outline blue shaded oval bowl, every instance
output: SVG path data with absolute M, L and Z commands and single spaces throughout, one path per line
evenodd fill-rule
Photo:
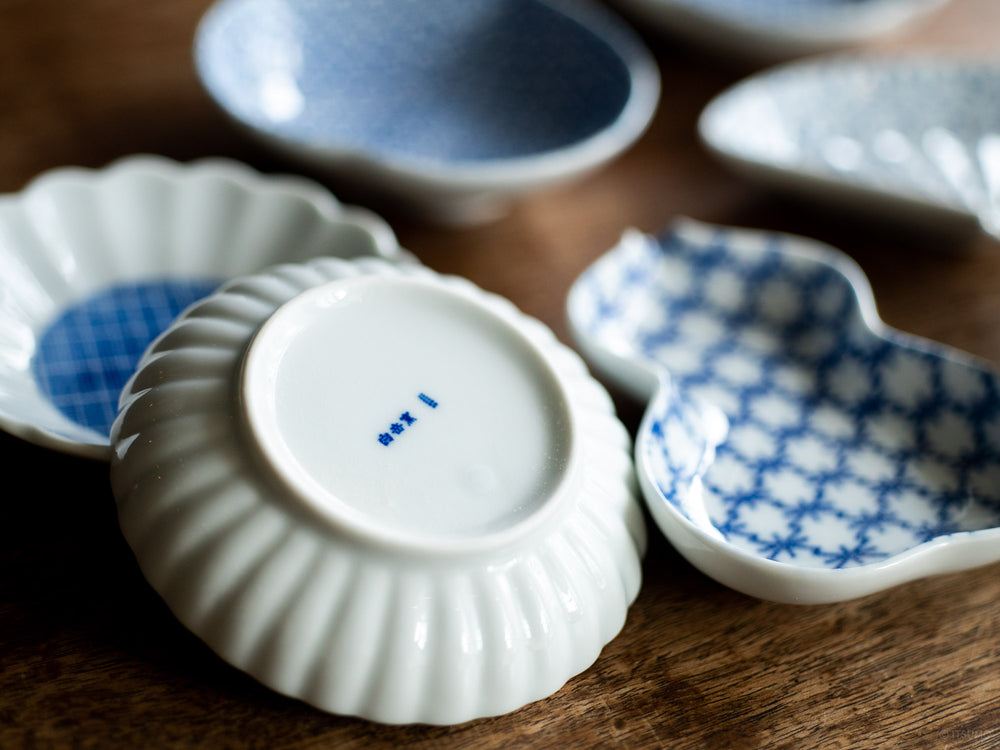
M 571 328 L 582 351 L 603 375 L 650 402 L 636 441 L 636 465 L 651 513 L 667 537 L 696 567 L 725 584 L 754 596 L 785 602 L 818 603 L 857 597 L 926 575 L 955 571 L 1000 560 L 1000 380 L 995 372 L 961 352 L 889 329 L 879 320 L 866 278 L 852 260 L 828 247 L 793 236 L 720 228 L 684 221 L 659 239 L 632 234 L 582 275 L 571 291 L 568 306 Z
M 459 222 L 481 220 L 500 212 L 503 197 L 582 174 L 620 153 L 642 133 L 653 114 L 659 95 L 659 70 L 637 36 L 613 15 L 598 6 L 562 0 L 424 0 L 420 2 L 316 2 L 312 0 L 221 0 L 203 17 L 195 41 L 195 64 L 204 86 L 220 107 L 251 133 L 281 153 L 365 187 L 400 199 L 430 218 Z

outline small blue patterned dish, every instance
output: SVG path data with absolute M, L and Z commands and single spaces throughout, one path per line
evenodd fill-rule
M 659 69 L 637 35 L 609 11 L 581 0 L 424 0 L 420 2 L 317 2 L 313 0 L 219 0 L 201 20 L 194 46 L 196 68 L 205 88 L 223 110 L 267 146 L 366 190 L 400 199 L 426 218 L 458 223 L 482 221 L 502 211 L 505 197 L 582 174 L 606 162 L 638 138 L 652 117 L 659 95 Z
M 119 393 L 148 344 L 167 327 L 182 309 L 214 290 L 223 281 L 281 262 L 320 256 L 406 258 L 389 226 L 370 212 L 343 206 L 318 185 L 295 177 L 265 177 L 240 164 L 223 160 L 208 160 L 184 165 L 159 157 L 135 155 L 98 170 L 64 168 L 45 173 L 19 193 L 0 197 L 0 428 L 39 445 L 94 458 L 108 458 L 110 425 L 117 413 Z
M 641 20 L 659 28 L 732 55 L 764 61 L 816 53 L 854 45 L 889 34 L 926 16 L 945 4 L 949 0 L 615 0 L 626 10 Z
M 715 227 L 684 220 L 658 239 L 634 233 L 585 272 L 572 288 L 568 303 L 570 326 L 582 352 L 603 375 L 649 403 L 636 443 L 636 464 L 651 513 L 667 537 L 695 566 L 726 585 L 753 596 L 782 602 L 823 603 L 861 596 L 920 577 L 965 569 L 1000 560 L 1000 381 L 994 372 L 963 353 L 887 328 L 878 317 L 867 279 L 851 259 L 826 246 L 794 236 Z
M 717 96 L 704 110 L 699 121 L 699 134 L 709 150 L 737 173 L 775 189 L 949 234 L 964 238 L 981 230 L 1000 239 L 1000 124 L 995 103 L 1000 99 L 1000 63 L 926 53 L 896 57 L 868 56 L 838 56 L 788 64 L 751 77 Z

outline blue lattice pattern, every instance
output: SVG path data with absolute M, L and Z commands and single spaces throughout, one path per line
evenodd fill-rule
M 953 351 L 873 325 L 874 308 L 862 273 L 843 255 L 790 252 L 784 235 L 747 235 L 720 230 L 671 233 L 659 239 L 635 236 L 597 263 L 580 281 L 584 302 L 573 309 L 590 311 L 581 328 L 600 346 L 651 362 L 671 376 L 650 409 L 638 443 L 663 498 L 701 529 L 753 555 L 803 566 L 844 568 L 880 561 L 942 535 L 1000 526 L 1000 393 L 996 376 Z
M 97 293 L 68 308 L 42 333 L 32 362 L 34 375 L 39 388 L 62 413 L 74 422 L 107 435 L 116 415 L 121 389 L 134 371 L 141 355 L 154 338 L 164 331 L 183 309 L 213 291 L 218 285 L 218 280 L 190 280 L 174 279 L 123 284 Z

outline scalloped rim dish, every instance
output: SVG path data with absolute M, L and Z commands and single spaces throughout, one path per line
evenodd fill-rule
M 346 256 L 365 255 L 409 261 L 413 258 L 399 247 L 391 229 L 379 217 L 363 209 L 344 206 L 317 184 L 294 176 L 264 176 L 237 162 L 211 158 L 185 165 L 162 157 L 141 155 L 124 158 L 102 169 L 58 168 L 39 176 L 18 193 L 0 197 L 0 427 L 40 446 L 94 458 L 108 457 L 107 432 L 56 408 L 53 397 L 42 390 L 37 364 L 50 353 L 39 345 L 54 329 L 65 335 L 58 345 L 83 364 L 77 376 L 71 368 L 63 395 L 68 400 L 107 399 L 108 425 L 117 409 L 117 387 L 91 389 L 94 377 L 104 378 L 103 367 L 121 370 L 123 383 L 145 345 L 169 322 L 170 315 L 154 302 L 133 301 L 123 309 L 109 293 L 131 292 L 150 284 L 155 297 L 171 296 L 169 284 L 180 284 L 183 292 L 175 302 L 180 306 L 227 279 L 280 262 L 330 254 Z M 107 304 L 110 298 L 112 309 L 90 320 L 86 306 L 93 302 Z M 153 309 L 161 320 L 150 323 L 152 330 L 137 332 Z M 67 314 L 81 312 L 83 320 L 64 327 Z M 126 347 L 134 351 L 134 360 L 118 363 Z
M 917 578 L 971 568 L 1000 560 L 1000 505 L 995 480 L 1000 474 L 1000 382 L 993 371 L 967 354 L 889 329 L 878 317 L 866 277 L 850 259 L 826 245 L 790 235 L 716 227 L 682 219 L 659 240 L 633 233 L 586 271 L 574 285 L 567 305 L 572 333 L 582 351 L 602 375 L 649 403 L 636 443 L 636 465 L 649 509 L 663 532 L 684 556 L 709 576 L 746 594 L 782 602 L 823 603 L 858 597 Z
M 646 530 L 636 493 L 628 433 L 616 418 L 608 395 L 546 327 L 463 279 L 439 276 L 426 268 L 374 260 L 319 259 L 236 280 L 191 308 L 150 348 L 125 393 L 113 433 L 112 480 L 121 526 L 145 576 L 183 623 L 225 659 L 274 689 L 325 710 L 390 723 L 450 724 L 507 712 L 552 693 L 589 665 L 620 628 L 639 589 Z

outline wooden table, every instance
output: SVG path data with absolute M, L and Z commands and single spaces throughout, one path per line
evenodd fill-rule
M 730 591 L 691 568 L 651 525 L 644 585 L 623 630 L 596 663 L 552 697 L 505 716 L 452 728 L 390 727 L 325 714 L 268 690 L 221 661 L 175 621 L 141 576 L 118 530 L 105 464 L 66 457 L 2 434 L 0 444 L 8 483 L 0 507 L 0 747 L 249 747 L 280 748 L 381 746 L 530 747 L 607 746 L 700 748 L 995 747 L 1000 745 L 1000 579 L 998 566 L 922 581 L 849 603 L 807 607 L 767 604 Z M 506 296 L 567 339 L 563 304 L 571 281 L 630 225 L 656 232 L 680 214 L 718 223 L 779 229 L 816 237 L 849 252 L 869 273 L 883 317 L 890 324 L 1000 362 L 1000 251 L 985 241 L 971 248 L 929 247 L 904 234 L 780 201 L 736 179 L 706 156 L 693 137 L 696 115 L 712 95 L 751 71 L 650 36 L 663 73 L 663 101 L 653 125 L 638 146 L 591 178 L 526 199 L 497 224 L 460 231 L 429 227 L 388 216 L 403 243 L 436 270 L 459 274 Z M 64 164 L 100 166 L 125 153 L 154 152 L 184 160 L 205 155 L 235 156 L 267 172 L 283 168 L 237 136 L 199 88 L 190 65 L 191 32 L 209 0 L 88 0 L 6 0 L 0 4 L 0 192 L 16 191 L 38 172 Z M 1000 32 L 1000 4 L 994 0 L 956 0 L 933 20 L 879 46 L 895 48 L 942 46 L 994 54 Z M 634 429 L 640 409 L 621 401 L 621 416 Z

